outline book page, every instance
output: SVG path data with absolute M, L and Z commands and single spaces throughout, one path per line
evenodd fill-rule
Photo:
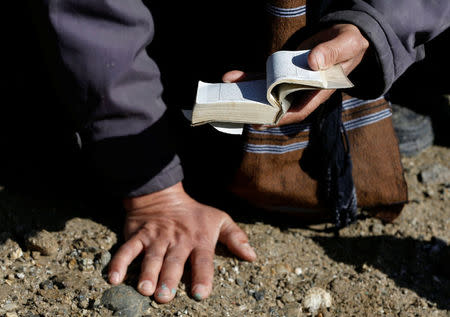
M 327 82 L 327 87 L 328 89 L 349 88 L 353 87 L 353 85 L 349 79 L 348 79 L 343 70 L 341 65 L 335 65 L 324 71 L 323 70 L 323 74 Z
M 277 82 L 286 81 L 290 82 L 294 80 L 300 82 L 309 82 L 313 83 L 315 82 L 318 87 L 325 87 L 325 81 L 320 71 L 314 71 L 310 69 L 307 59 L 310 51 L 308 49 L 303 51 L 280 51 L 276 52 L 269 57 L 266 64 L 267 78 L 267 89 Z
M 266 84 L 265 80 L 257 80 L 253 81 L 249 81 L 233 83 L 205 83 L 200 81 L 199 83 L 196 100 L 196 104 L 226 103 L 240 102 L 255 103 L 261 103 L 270 106 L 266 97 Z

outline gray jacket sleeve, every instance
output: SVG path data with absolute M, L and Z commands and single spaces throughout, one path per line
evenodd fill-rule
M 179 182 L 183 176 L 181 167 L 170 134 L 165 105 L 161 98 L 162 90 L 159 71 L 155 63 L 146 53 L 146 48 L 153 38 L 153 20 L 149 11 L 140 0 L 45 0 L 50 22 L 55 34 L 62 63 L 72 78 L 74 97 L 72 107 L 77 107 L 76 112 L 84 114 L 84 122 L 80 130 L 81 140 L 94 174 L 108 192 L 124 196 L 136 196 L 160 190 Z
M 319 22 L 326 24 L 333 23 L 350 23 L 357 26 L 371 43 L 371 51 L 369 57 L 351 76 L 358 85 L 357 93 L 371 97 L 378 96 L 387 92 L 395 80 L 411 65 L 425 57 L 424 44 L 445 30 L 450 26 L 450 0 L 444 0 L 364 0 L 351 0 L 347 1 L 336 1 L 323 16 Z M 370 57 L 376 59 L 370 62 Z M 383 74 L 377 77 L 379 73 Z

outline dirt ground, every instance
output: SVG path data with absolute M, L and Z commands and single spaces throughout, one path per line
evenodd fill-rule
M 231 256 L 222 246 L 218 247 L 215 263 L 214 289 L 211 297 L 200 302 L 189 296 L 189 278 L 184 279 L 178 290 L 176 298 L 169 304 L 159 305 L 151 299 L 140 296 L 128 287 L 117 288 L 106 298 L 103 294 L 112 287 L 105 281 L 105 268 L 120 239 L 121 216 L 115 213 L 98 215 L 86 206 L 77 203 L 31 198 L 4 188 L 0 192 L 0 316 L 109 316 L 114 314 L 122 316 L 361 316 L 450 316 L 450 148 L 434 146 L 412 158 L 402 158 L 409 187 L 410 201 L 399 218 L 392 224 L 383 224 L 379 220 L 362 216 L 356 223 L 342 230 L 340 237 L 336 237 L 328 229 L 330 224 L 303 227 L 292 219 L 254 214 L 234 217 L 247 233 L 259 256 L 255 263 L 242 262 Z M 130 270 L 127 284 L 134 286 L 139 268 L 138 262 Z

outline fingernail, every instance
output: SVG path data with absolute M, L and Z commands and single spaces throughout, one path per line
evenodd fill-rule
M 254 250 L 248 243 L 244 243 L 243 246 L 246 250 L 247 254 L 254 258 L 256 257 L 256 254 Z
M 163 283 L 160 288 L 157 294 L 158 297 L 162 297 L 162 298 L 166 297 L 170 297 L 171 293 L 171 292 L 165 283 Z
M 151 293 L 153 285 L 151 281 L 146 280 L 146 281 L 141 282 L 138 287 L 140 290 L 146 293 Z
M 317 65 L 319 69 L 320 70 L 325 69 L 325 65 L 324 58 L 323 54 L 317 53 L 315 57 Z
M 198 301 L 202 300 L 203 299 L 207 296 L 207 290 L 205 286 L 201 284 L 197 284 L 192 288 L 193 294 L 194 299 Z
M 110 282 L 113 284 L 118 284 L 120 281 L 120 276 L 118 272 L 112 272 L 109 277 Z

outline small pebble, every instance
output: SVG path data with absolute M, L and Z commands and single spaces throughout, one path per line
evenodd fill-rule
M 9 256 L 12 261 L 16 261 L 15 260 L 22 257 L 23 256 L 23 252 L 21 248 L 19 246 L 18 248 L 11 252 Z
M 297 276 L 298 274 L 298 276 L 302 274 L 303 273 L 302 268 L 298 267 L 296 267 L 294 271 Z
M 245 282 L 241 279 L 240 278 L 236 278 L 235 281 L 236 284 L 240 286 L 244 286 Z
M 41 282 L 39 285 L 40 288 L 44 290 L 53 289 L 53 285 L 54 286 L 52 281 L 51 280 L 48 280 Z
M 264 300 L 265 291 L 263 290 L 258 290 L 260 291 L 255 291 L 253 294 L 254 298 L 258 301 L 262 300 L 263 298 Z
M 45 230 L 43 230 L 33 233 L 27 238 L 26 243 L 28 248 L 33 251 L 39 251 L 43 255 L 53 255 L 57 253 L 59 248 L 57 240 L 53 234 Z
M 308 311 L 315 315 L 319 310 L 324 309 L 331 307 L 332 299 L 330 294 L 325 290 L 318 287 L 314 287 L 308 290 L 303 301 L 303 304 Z
M 16 277 L 19 279 L 24 279 L 25 275 L 24 273 L 16 273 Z
M 154 301 L 152 301 L 151 304 L 152 307 L 156 309 L 160 308 L 159 307 L 159 305 Z
M 7 303 L 3 305 L 2 304 L 1 308 L 6 311 L 12 311 L 18 308 L 17 305 L 18 304 L 12 303 Z
M 287 274 L 292 272 L 292 267 L 287 263 L 280 263 L 275 265 L 275 270 L 277 274 Z
M 292 291 L 286 293 L 281 297 L 281 301 L 286 304 L 289 303 L 291 303 L 295 301 L 295 297 L 293 295 Z
M 68 263 L 68 265 L 67 263 L 68 268 L 72 270 L 73 269 L 77 266 L 77 262 L 75 258 L 72 258 Z

